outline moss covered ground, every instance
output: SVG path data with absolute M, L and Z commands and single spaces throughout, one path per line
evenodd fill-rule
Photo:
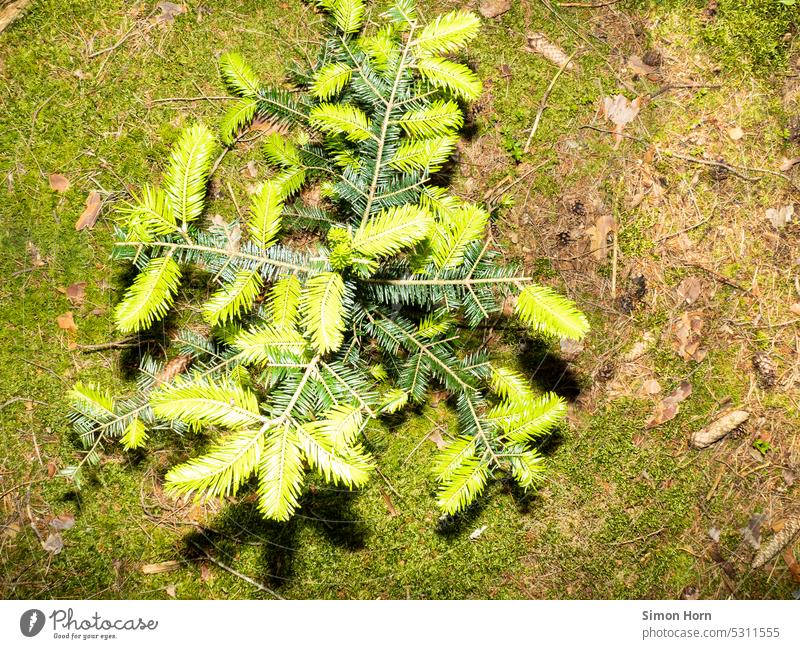
M 215 69 L 220 52 L 238 49 L 264 80 L 281 81 L 287 61 L 313 50 L 317 13 L 297 0 L 186 3 L 187 11 L 166 22 L 154 2 L 36 0 L 23 17 L 0 34 L 0 474 L 0 592 L 6 598 L 251 598 L 676 598 L 694 588 L 703 597 L 786 598 L 799 589 L 785 558 L 756 571 L 748 567 L 754 551 L 740 531 L 763 515 L 762 535 L 796 509 L 795 476 L 800 465 L 797 334 L 797 223 L 777 231 L 764 216 L 765 209 L 799 201 L 797 170 L 778 171 L 783 158 L 800 157 L 799 8 L 766 0 L 720 1 L 711 16 L 706 2 L 631 2 L 600 9 L 570 9 L 545 1 L 514 2 L 510 11 L 485 23 L 465 58 L 483 78 L 486 92 L 473 108 L 452 177 L 459 194 L 495 207 L 493 235 L 509 256 L 573 296 L 589 314 L 594 330 L 582 350 L 522 339 L 516 330 L 490 329 L 482 335 L 498 356 L 517 364 L 541 389 L 555 389 L 571 400 L 570 421 L 550 442 L 550 481 L 539 493 L 527 496 L 500 482 L 464 518 L 439 520 L 429 470 L 436 438 L 453 432 L 454 417 L 443 401 L 386 422 L 367 434 L 382 471 L 363 492 L 350 493 L 313 483 L 298 516 L 284 526 L 263 522 L 250 499 L 199 506 L 167 499 L 159 486 L 166 467 L 189 452 L 193 441 L 157 437 L 147 452 L 129 454 L 111 446 L 79 493 L 56 473 L 82 457 L 66 417 L 66 391 L 78 377 L 125 388 L 134 350 L 87 351 L 82 347 L 117 339 L 109 314 L 126 279 L 126 267 L 109 259 L 114 202 L 156 175 L 181 126 L 193 120 L 217 122 L 226 94 Z M 232 216 L 229 194 L 244 197 L 250 159 L 264 178 L 255 137 L 227 156 L 217 175 L 209 212 Z M 708 451 L 690 450 L 687 437 L 731 404 L 752 411 L 745 427 Z M 527 151 L 528 133 L 558 66 L 526 48 L 526 33 L 543 32 L 579 64 L 555 82 Z M 599 109 L 604 96 L 647 97 L 640 114 L 616 146 Z M 701 314 L 706 358 L 684 360 L 674 346 L 674 321 L 687 309 Z M 659 400 L 686 379 L 694 388 L 674 419 L 650 430 L 645 426 Z M 74 227 L 90 190 L 99 192 L 104 204 L 96 227 L 78 232 Z M 57 555 L 42 548 L 58 515 L 75 516 Z M 591 249 L 600 215 L 615 218 L 607 257 Z M 751 365 L 756 351 L 766 352 L 776 365 L 776 382 L 767 386 Z M 701 280 L 702 294 L 688 306 L 677 290 L 687 276 Z M 630 64 L 650 51 L 660 55 L 646 74 Z M 48 184 L 51 173 L 67 176 L 70 189 L 55 193 Z M 86 281 L 85 298 L 70 302 L 63 290 Z M 71 310 L 78 332 L 58 328 L 57 317 Z M 464 4 L 448 2 L 425 3 L 425 15 Z M 645 380 L 657 380 L 661 391 L 643 390 Z

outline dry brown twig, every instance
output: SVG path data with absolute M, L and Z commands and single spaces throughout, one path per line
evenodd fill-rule
M 567 68 L 578 53 L 577 51 L 571 54 L 556 72 L 542 97 L 538 111 L 535 118 L 527 140 L 523 150 L 524 154 L 528 152 L 530 147 L 531 142 L 538 128 L 543 113 L 546 108 L 549 97 L 557 81 L 563 72 Z

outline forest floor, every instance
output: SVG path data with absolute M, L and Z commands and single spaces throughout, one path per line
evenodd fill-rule
M 116 339 L 109 310 L 119 297 L 126 268 L 109 259 L 114 202 L 157 174 L 180 127 L 193 120 L 218 121 L 226 93 L 215 69 L 220 52 L 238 49 L 265 81 L 280 82 L 288 59 L 313 51 L 319 15 L 298 0 L 187 2 L 176 16 L 165 3 L 112 0 L 35 0 L 24 16 L 0 34 L 0 460 L 0 595 L 7 598 L 283 598 L 800 598 L 799 549 L 789 550 L 759 569 L 750 568 L 756 546 L 797 513 L 800 472 L 800 167 L 789 164 L 800 155 L 800 47 L 798 9 L 766 0 L 617 3 L 595 8 L 562 7 L 553 0 L 514 1 L 511 10 L 488 20 L 466 56 L 485 82 L 484 94 L 474 106 L 450 176 L 456 193 L 494 209 L 492 236 L 505 253 L 543 281 L 566 291 L 589 314 L 593 329 L 584 344 L 563 346 L 521 339 L 519 331 L 499 324 L 482 335 L 498 356 L 514 359 L 542 389 L 554 389 L 570 400 L 570 422 L 549 446 L 550 480 L 535 497 L 521 498 L 503 482 L 455 524 L 440 523 L 427 466 L 454 417 L 441 401 L 373 432 L 381 473 L 359 494 L 313 485 L 290 524 L 265 524 L 249 500 L 200 506 L 165 498 L 160 481 L 181 442 L 160 438 L 143 454 L 106 448 L 99 469 L 78 493 L 57 472 L 82 457 L 66 417 L 66 391 L 78 378 L 125 386 L 125 360 L 136 350 L 86 349 Z M 256 132 L 221 165 L 214 184 L 219 192 L 245 197 L 245 185 L 265 176 Z M 708 449 L 691 448 L 690 437 L 731 407 L 750 413 L 744 424 Z M 617 138 L 602 103 L 618 94 L 637 100 Z M 76 232 L 75 224 L 93 190 L 102 203 L 96 226 Z M 525 37 L 541 32 L 553 46 L 549 59 Z M 447 1 L 426 3 L 425 15 L 470 4 Z M 558 49 L 574 57 L 562 73 Z

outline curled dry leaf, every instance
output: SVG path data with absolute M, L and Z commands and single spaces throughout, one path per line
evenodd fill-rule
M 89 229 L 93 228 L 99 215 L 102 203 L 101 197 L 97 191 L 91 191 L 87 197 L 84 210 L 76 222 L 75 226 L 76 230 L 80 231 L 88 228 Z
M 479 11 L 481 15 L 488 19 L 494 18 L 508 12 L 511 8 L 511 0 L 482 0 L 479 6 Z
M 654 81 L 658 80 L 660 77 L 657 67 L 647 64 L 643 59 L 636 55 L 633 55 L 628 58 L 627 63 L 628 66 L 634 74 L 642 76 Z
M 646 332 L 641 339 L 634 344 L 629 351 L 624 354 L 623 359 L 624 362 L 633 362 L 643 356 L 654 340 L 654 335 L 650 332 Z
M 539 54 L 552 63 L 560 67 L 565 66 L 565 70 L 572 71 L 577 67 L 574 62 L 569 60 L 569 55 L 562 49 L 550 41 L 545 34 L 539 32 L 535 32 L 527 35 L 527 45 L 526 50 L 533 53 Z
M 693 360 L 700 363 L 706 357 L 708 349 L 699 347 L 702 340 L 702 330 L 704 322 L 698 313 L 685 312 L 675 326 L 674 329 L 676 340 L 673 345 L 676 350 L 684 360 Z
M 52 190 L 57 192 L 62 193 L 66 192 L 70 186 L 70 181 L 64 176 L 60 174 L 51 174 L 49 177 L 49 185 Z
M 33 267 L 37 268 L 46 265 L 46 263 L 42 257 L 39 248 L 29 240 L 26 245 Z
M 662 389 L 660 383 L 655 379 L 649 379 L 644 382 L 642 388 L 643 392 L 648 395 L 654 395 L 660 393 Z
M 615 137 L 615 146 L 618 146 L 622 139 L 622 133 L 626 125 L 633 121 L 639 113 L 641 106 L 641 97 L 638 97 L 632 101 L 628 100 L 624 95 L 619 94 L 613 97 L 604 97 L 602 108 L 603 116 L 615 125 L 614 131 Z
M 677 293 L 687 304 L 691 304 L 695 302 L 701 294 L 703 287 L 702 281 L 697 277 L 691 276 L 683 279 L 677 289 Z
M 156 385 L 160 385 L 169 382 L 178 375 L 184 372 L 190 364 L 192 357 L 188 355 L 179 355 L 168 361 L 156 378 Z
M 447 443 L 442 437 L 440 429 L 437 427 L 428 435 L 426 439 L 434 443 L 439 451 L 447 446 Z
M 384 501 L 389 512 L 390 517 L 394 517 L 398 515 L 398 511 L 395 506 L 389 494 L 381 488 L 381 495 Z
M 613 216 L 610 214 L 601 214 L 596 220 L 593 228 L 590 230 L 592 238 L 591 249 L 595 258 L 602 261 L 606 259 L 609 252 L 608 237 L 609 233 L 615 231 L 616 227 Z
M 789 171 L 796 165 L 800 163 L 800 157 L 792 158 L 787 158 L 783 157 L 779 169 L 780 171 L 785 172 Z
M 46 540 L 42 542 L 42 546 L 45 551 L 52 555 L 57 555 L 62 551 L 64 546 L 62 536 L 57 532 L 53 532 L 48 535 Z
M 73 318 L 73 314 L 70 310 L 57 317 L 57 323 L 60 328 L 73 333 L 76 333 L 78 330 Z
M 158 2 L 157 8 L 162 12 L 154 19 L 156 24 L 167 25 L 172 24 L 177 16 L 187 12 L 186 6 L 184 5 L 166 1 Z
M 70 529 L 74 526 L 75 522 L 74 516 L 70 514 L 63 514 L 53 518 L 49 524 L 53 529 L 61 531 Z
M 751 414 L 747 411 L 741 410 L 734 410 L 726 413 L 719 417 L 713 422 L 704 428 L 694 433 L 691 439 L 691 445 L 695 448 L 705 448 L 718 441 L 745 422 Z
M 560 352 L 563 359 L 569 361 L 574 361 L 584 349 L 584 341 L 576 341 L 569 339 L 562 339 L 560 342 Z
M 84 281 L 70 285 L 65 288 L 58 288 L 59 292 L 62 292 L 73 305 L 81 305 L 85 298 L 85 290 L 88 283 Z
M 256 179 L 258 175 L 258 171 L 255 162 L 251 160 L 247 164 L 243 169 L 242 174 L 245 177 L 251 179 Z
M 769 208 L 765 211 L 767 217 L 776 229 L 780 229 L 790 222 L 794 214 L 794 205 L 790 204 L 776 208 Z
M 657 404 L 651 419 L 647 423 L 646 428 L 649 429 L 659 426 L 675 417 L 679 410 L 679 404 L 691 395 L 692 391 L 692 385 L 687 381 L 683 381 L 677 388 Z
M 728 136 L 731 140 L 736 141 L 741 140 L 744 136 L 744 132 L 742 128 L 737 126 L 728 130 Z
M 767 518 L 766 514 L 755 514 L 750 519 L 745 527 L 739 530 L 744 541 L 754 549 L 759 549 L 760 545 L 761 527 Z
M 476 540 L 488 529 L 488 525 L 484 525 L 472 531 L 469 537 L 470 539 L 471 540 Z

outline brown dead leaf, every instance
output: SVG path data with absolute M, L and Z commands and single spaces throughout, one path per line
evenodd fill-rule
M 165 591 L 169 597 L 174 598 L 176 598 L 176 584 L 170 584 L 166 586 L 165 587 Z
M 158 2 L 157 8 L 161 10 L 161 13 L 154 18 L 155 23 L 164 26 L 172 24 L 177 16 L 187 12 L 187 9 L 185 5 L 166 1 Z
M 703 286 L 701 279 L 697 277 L 691 276 L 683 279 L 677 289 L 677 293 L 687 304 L 691 304 L 695 302 L 701 294 Z
M 636 118 L 639 113 L 641 106 L 641 97 L 638 97 L 632 101 L 628 100 L 624 95 L 619 94 L 613 97 L 604 97 L 602 108 L 603 116 L 615 125 L 614 131 L 615 137 L 615 149 L 622 140 L 622 133 L 625 127 Z
M 73 314 L 70 310 L 57 317 L 57 323 L 60 328 L 73 333 L 77 333 L 78 330 L 73 318 Z
M 792 579 L 796 583 L 800 583 L 800 567 L 794 555 L 792 546 L 785 548 L 782 555 L 789 569 Z
M 740 141 L 744 136 L 744 132 L 742 128 L 737 126 L 728 130 L 727 134 L 730 139 L 734 141 Z
M 15 522 L 5 525 L 5 528 L 0 533 L 0 537 L 5 538 L 12 539 L 17 536 L 21 529 L 19 524 Z
M 676 339 L 673 343 L 673 347 L 684 360 L 693 360 L 700 363 L 706 356 L 708 349 L 700 347 L 702 339 L 702 330 L 704 323 L 698 312 L 685 312 L 681 317 L 674 327 L 674 332 Z
M 796 165 L 800 163 L 800 157 L 793 158 L 789 158 L 783 157 L 780 164 L 779 169 L 780 171 L 785 172 L 789 171 Z
M 45 551 L 52 555 L 57 555 L 62 551 L 64 546 L 62 537 L 57 531 L 49 534 L 46 540 L 42 542 L 42 546 Z
M 84 210 L 75 224 L 75 229 L 79 231 L 93 228 L 99 215 L 102 204 L 100 194 L 96 191 L 91 191 L 87 197 Z
M 590 229 L 592 238 L 591 249 L 595 258 L 601 261 L 605 260 L 609 254 L 608 237 L 609 233 L 615 231 L 616 227 L 612 214 L 601 214 L 596 220 L 593 228 Z
M 562 358 L 568 361 L 574 361 L 584 350 L 585 346 L 583 341 L 576 341 L 569 339 L 561 339 L 559 346 Z
M 654 337 L 652 333 L 648 331 L 642 337 L 642 339 L 636 342 L 629 351 L 624 354 L 623 359 L 624 362 L 632 362 L 637 360 L 643 356 L 649 347 L 654 342 Z
M 64 176 L 60 174 L 51 174 L 49 177 L 49 185 L 52 190 L 57 192 L 62 193 L 66 192 L 70 186 L 70 181 Z
M 479 11 L 481 15 L 488 19 L 491 19 L 501 15 L 507 12 L 511 9 L 511 0 L 482 0 L 479 6 Z
M 800 302 L 798 302 L 791 305 L 790 305 L 789 309 L 792 313 L 796 315 L 800 315 Z
M 389 494 L 382 489 L 381 490 L 381 495 L 386 505 L 389 512 L 390 517 L 396 517 L 399 513 L 396 508 Z
M 780 229 L 790 222 L 794 214 L 794 204 L 786 205 L 777 208 L 769 208 L 765 211 L 767 217 L 776 229 Z
M 58 290 L 64 294 L 73 305 L 78 306 L 82 304 L 85 298 L 85 290 L 88 282 L 83 281 L 70 285 L 65 288 L 59 288 Z
M 750 413 L 742 410 L 733 410 L 725 413 L 718 417 L 710 424 L 692 435 L 691 444 L 694 448 L 705 448 L 718 441 L 742 424 L 749 418 Z
M 48 478 L 53 478 L 56 474 L 58 470 L 57 466 L 55 462 L 51 460 L 51 461 L 48 462 L 47 468 L 47 472 Z
M 659 79 L 660 76 L 656 67 L 649 65 L 638 56 L 633 55 L 628 58 L 627 63 L 628 66 L 634 74 L 642 76 L 654 81 Z
M 175 560 L 172 560 L 153 564 L 145 564 L 141 566 L 142 573 L 147 575 L 164 573 L 178 570 L 181 566 L 180 562 Z
M 267 119 L 256 117 L 250 125 L 249 130 L 251 132 L 261 132 L 267 135 L 274 133 L 286 133 L 288 129 L 286 126 L 279 125 Z
M 441 433 L 440 428 L 437 427 L 428 435 L 426 439 L 432 442 L 436 445 L 437 449 L 441 450 L 447 446 L 447 442 L 443 439 Z
M 75 523 L 75 519 L 73 515 L 69 514 L 62 514 L 55 517 L 50 521 L 49 525 L 54 529 L 59 531 L 68 530 L 72 528 Z
M 677 388 L 658 403 L 651 418 L 646 425 L 646 429 L 651 429 L 673 419 L 677 414 L 679 410 L 679 404 L 691 395 L 692 391 L 692 385 L 687 381 L 683 381 Z
M 213 580 L 214 577 L 209 564 L 205 562 L 200 564 L 200 578 L 202 582 L 207 583 Z
M 247 164 L 243 169 L 242 174 L 245 177 L 251 179 L 256 179 L 258 175 L 258 171 L 254 161 L 250 160 Z
M 46 264 L 41 255 L 40 251 L 36 245 L 32 242 L 28 241 L 26 246 L 32 263 L 33 267 L 41 267 Z
M 643 382 L 642 390 L 645 394 L 650 395 L 654 395 L 660 393 L 662 389 L 660 383 L 655 379 L 650 379 Z
M 168 361 L 156 378 L 156 385 L 160 385 L 168 382 L 186 370 L 192 359 L 191 355 L 179 355 Z

